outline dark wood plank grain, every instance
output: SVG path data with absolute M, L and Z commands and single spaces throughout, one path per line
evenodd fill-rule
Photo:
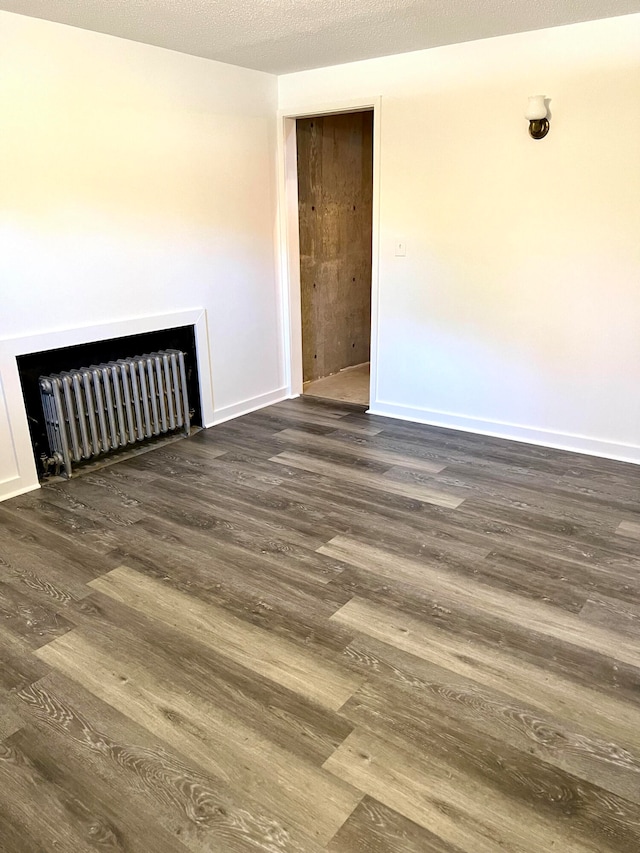
M 54 754 L 59 749 L 70 754 L 77 753 L 91 769 L 95 787 L 103 793 L 116 788 L 115 798 L 124 794 L 134 805 L 132 821 L 138 812 L 142 820 L 149 819 L 149 836 L 144 835 L 144 821 L 139 828 L 137 839 L 128 849 L 180 851 L 183 846 L 198 853 L 218 849 L 238 853 L 250 850 L 303 852 L 316 846 L 309 837 L 300 838 L 259 809 L 247 795 L 239 804 L 223 780 L 203 772 L 187 758 L 138 726 L 125 719 L 110 704 L 84 698 L 82 689 L 58 676 L 50 681 L 36 684 L 20 692 L 20 697 L 42 732 L 52 730 L 56 743 L 51 748 Z M 67 797 L 54 783 L 42 786 L 58 810 L 67 803 Z M 59 828 L 55 823 L 49 828 L 49 839 L 61 831 L 75 829 L 75 821 L 61 817 Z M 99 712 L 103 722 L 100 729 L 94 725 L 88 715 Z M 115 812 L 121 822 L 128 819 L 125 807 L 121 806 Z M 153 827 L 154 821 L 171 834 L 168 840 L 162 841 L 163 832 Z M 78 705 L 89 707 L 89 714 L 78 709 Z M 122 829 L 117 834 L 111 826 L 113 834 L 123 839 Z M 90 811 L 89 803 L 85 803 L 82 813 Z M 113 797 L 110 793 L 105 805 L 109 807 Z M 91 792 L 91 783 L 83 798 Z M 66 698 L 60 698 L 61 687 Z M 50 841 L 48 849 L 56 849 Z
M 284 402 L 105 467 L 89 466 L 70 482 L 58 481 L 0 506 L 0 849 L 5 853 L 112 850 L 130 853 L 321 853 L 497 853 L 627 853 L 640 848 L 640 497 L 636 466 L 364 414 L 362 407 L 307 398 Z
M 331 853 L 392 853 L 397 850 L 406 853 L 460 853 L 459 849 L 444 841 L 426 829 L 369 796 L 365 797 L 334 838 L 327 848 Z

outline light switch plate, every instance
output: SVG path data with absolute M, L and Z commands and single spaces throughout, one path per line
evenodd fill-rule
M 395 257 L 402 257 L 406 256 L 406 243 L 403 241 L 397 241 L 395 247 Z

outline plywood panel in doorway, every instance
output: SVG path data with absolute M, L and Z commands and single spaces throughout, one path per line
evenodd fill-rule
M 372 165 L 373 112 L 368 111 L 297 120 L 303 359 L 304 380 L 309 381 L 335 373 L 346 367 L 369 361 L 371 310 Z

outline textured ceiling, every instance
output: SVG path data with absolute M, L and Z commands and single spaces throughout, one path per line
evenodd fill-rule
M 640 12 L 640 0 L 225 0 L 51 0 L 0 0 L 0 9 L 50 20 L 212 59 L 279 74 L 500 35 Z

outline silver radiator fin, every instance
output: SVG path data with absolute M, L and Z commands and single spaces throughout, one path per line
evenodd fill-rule
M 39 384 L 48 437 L 51 451 L 61 457 L 67 477 L 71 476 L 72 464 L 181 428 L 188 436 L 190 424 L 184 353 L 178 350 L 166 350 L 39 378 Z

